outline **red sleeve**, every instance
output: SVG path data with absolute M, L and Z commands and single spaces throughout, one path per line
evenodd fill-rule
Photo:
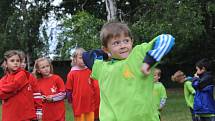
M 30 74 L 29 79 L 29 81 L 31 85 L 33 92 L 34 103 L 35 105 L 36 113 L 41 113 L 42 111 L 42 95 L 38 85 L 37 80 L 32 74 Z
M 61 77 L 57 76 L 56 83 L 57 89 L 58 87 L 58 92 L 65 92 L 65 85 L 63 79 Z
M 73 88 L 74 83 L 73 85 L 74 82 L 74 78 L 72 73 L 71 70 L 67 76 L 66 87 L 66 89 L 72 92 Z
M 2 99 L 6 99 L 14 95 L 15 93 L 16 95 L 16 92 L 20 90 L 27 84 L 28 84 L 28 79 L 24 71 L 21 71 L 13 75 L 11 74 L 7 75 L 1 79 L 0 86 L 0 98 Z

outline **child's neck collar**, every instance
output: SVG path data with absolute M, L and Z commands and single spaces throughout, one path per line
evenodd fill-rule
M 73 66 L 71 69 L 72 71 L 77 70 L 83 70 L 87 68 L 86 66 L 82 68 L 78 66 Z

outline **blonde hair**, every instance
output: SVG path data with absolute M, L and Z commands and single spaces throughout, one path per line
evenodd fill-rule
M 33 72 L 33 74 L 36 78 L 40 79 L 38 78 L 42 78 L 42 74 L 37 71 L 39 68 L 39 62 L 44 61 L 48 61 L 48 62 L 50 66 L 50 73 L 53 74 L 53 66 L 50 59 L 43 57 L 41 58 L 39 58 L 36 60 L 35 61 Z
M 82 48 L 76 48 L 74 52 L 72 53 L 71 58 L 72 62 L 72 66 L 74 66 L 76 63 L 76 59 L 78 55 L 82 55 L 83 51 L 84 52 L 86 51 Z

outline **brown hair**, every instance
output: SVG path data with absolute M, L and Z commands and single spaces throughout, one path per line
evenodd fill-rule
M 72 66 L 74 66 L 76 64 L 75 59 L 76 59 L 78 55 L 82 55 L 83 51 L 84 52 L 86 51 L 84 49 L 79 47 L 80 48 L 76 48 L 74 52 L 72 53 L 71 58 L 72 62 Z
M 107 47 L 107 42 L 108 44 L 109 40 L 115 37 L 117 37 L 121 35 L 121 34 L 125 34 L 123 35 L 126 36 L 130 37 L 133 42 L 132 35 L 129 28 L 128 28 L 127 24 L 122 23 L 118 22 L 109 22 L 105 24 L 104 24 L 101 30 L 100 37 L 101 42 L 102 40 L 102 46 Z
M 8 50 L 10 51 L 6 51 L 4 54 L 4 61 L 7 61 L 7 59 L 15 55 L 18 55 L 20 59 L 21 62 L 22 60 L 21 55 L 18 50 Z
M 42 74 L 37 71 L 39 68 L 39 62 L 44 61 L 48 61 L 48 62 L 50 66 L 50 73 L 53 74 L 53 66 L 51 62 L 48 58 L 42 57 L 43 58 L 39 58 L 36 60 L 35 61 L 34 67 L 33 74 L 36 78 L 42 78 Z
M 20 50 L 18 51 L 22 60 L 24 60 L 26 57 L 25 53 L 22 51 Z
M 4 61 L 1 66 L 2 66 L 5 72 L 5 74 L 8 70 L 6 66 L 6 63 L 9 58 L 15 55 L 18 55 L 20 59 L 20 64 L 22 60 L 22 59 L 20 54 L 18 50 L 9 50 L 5 52 L 4 55 Z

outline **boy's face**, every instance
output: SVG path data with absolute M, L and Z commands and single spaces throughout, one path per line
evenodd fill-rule
M 196 74 L 200 75 L 205 72 L 205 68 L 204 67 L 201 69 L 198 67 L 196 67 Z
M 109 53 L 111 54 L 112 58 L 119 59 L 126 59 L 130 53 L 132 49 L 133 42 L 130 37 L 126 36 L 128 37 L 124 36 L 124 34 L 121 34 L 121 36 L 110 39 L 110 40 L 107 45 L 107 48 L 106 48 Z
M 154 74 L 154 82 L 158 82 L 160 78 L 159 74 L 155 71 Z

